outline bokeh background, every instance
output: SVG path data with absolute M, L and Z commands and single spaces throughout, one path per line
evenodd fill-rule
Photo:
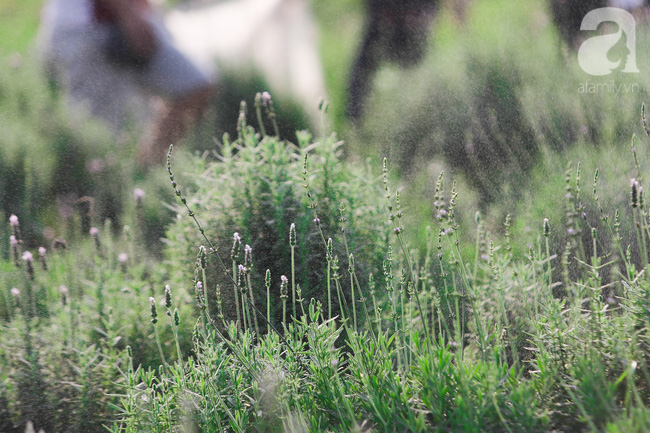
M 392 171 L 404 188 L 404 199 L 418 240 L 433 216 L 433 188 L 440 172 L 457 181 L 462 191 L 458 218 L 471 220 L 478 210 L 497 233 L 507 212 L 525 237 L 531 220 L 546 218 L 560 223 L 563 211 L 552 191 L 564 181 L 566 165 L 580 161 L 585 185 L 590 185 L 596 165 L 601 167 L 602 196 L 623 205 L 630 176 L 631 138 L 636 133 L 639 146 L 645 146 L 646 137 L 641 128 L 641 106 L 647 95 L 650 38 L 643 12 L 637 15 L 637 62 L 641 74 L 614 73 L 605 77 L 591 77 L 579 68 L 575 49 L 560 37 L 547 0 L 533 0 L 525 3 L 502 0 L 478 0 L 468 3 L 460 16 L 454 1 L 443 2 L 427 40 L 427 55 L 420 64 L 405 69 L 386 61 L 375 75 L 364 119 L 353 125 L 345 116 L 349 74 L 360 42 L 366 10 L 360 0 L 305 1 L 303 9 L 309 11 L 314 28 L 305 32 L 316 36 L 314 49 L 320 62 L 323 97 L 329 103 L 326 115 L 319 117 L 317 97 L 309 107 L 303 95 L 293 94 L 266 69 L 226 60 L 217 65 L 223 85 L 207 117 L 179 147 L 181 164 L 195 165 L 194 160 L 182 160 L 192 154 L 213 157 L 224 133 L 235 134 L 241 100 L 252 107 L 255 93 L 267 90 L 273 94 L 283 138 L 295 141 L 295 130 L 309 129 L 318 133 L 335 131 L 344 141 L 345 158 L 353 162 L 373 161 L 376 165 L 387 155 Z M 24 226 L 35 243 L 66 231 L 79 197 L 93 196 L 98 220 L 108 217 L 117 222 L 132 210 L 132 192 L 135 187 L 145 188 L 152 199 L 146 212 L 152 245 L 163 235 L 165 223 L 174 215 L 159 203 L 171 200 L 163 168 L 146 173 L 137 171 L 133 161 L 138 130 L 137 125 L 117 139 L 96 122 L 71 122 L 59 91 L 40 70 L 35 47 L 42 0 L 1 1 L 0 59 L 0 121 L 3 131 L 0 135 L 0 212 L 39 215 Z M 165 15 L 208 7 L 220 2 L 168 2 L 158 4 Z M 578 91 L 587 81 L 629 86 L 630 91 L 587 93 Z M 622 41 L 609 55 L 618 57 L 624 48 Z M 289 61 L 276 54 L 280 70 Z M 278 46 L 277 53 L 290 50 L 289 46 Z

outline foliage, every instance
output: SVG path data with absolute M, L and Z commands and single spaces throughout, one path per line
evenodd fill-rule
M 232 144 L 226 136 L 217 162 L 202 161 L 200 171 L 193 180 L 190 205 L 200 210 L 199 216 L 207 238 L 227 266 L 225 270 L 218 261 L 210 263 L 207 270 L 208 301 L 213 313 L 218 314 L 214 289 L 219 285 L 224 303 L 222 309 L 229 320 L 240 314 L 237 290 L 239 275 L 238 266 L 243 265 L 254 290 L 250 294 L 254 303 L 262 312 L 266 311 L 267 299 L 265 288 L 266 271 L 270 270 L 273 282 L 270 290 L 273 299 L 280 299 L 280 275 L 288 276 L 292 282 L 290 293 L 291 314 L 295 315 L 296 290 L 300 289 L 302 298 L 308 300 L 313 297 L 324 302 L 327 294 L 324 278 L 327 266 L 325 255 L 328 237 L 333 239 L 332 260 L 337 260 L 343 288 L 343 297 L 350 303 L 351 290 L 346 268 L 354 266 L 361 281 L 367 280 L 369 273 L 380 271 L 386 243 L 385 236 L 377 236 L 377 229 L 382 223 L 382 193 L 372 174 L 366 169 L 346 165 L 340 159 L 340 144 L 333 135 L 312 143 L 310 134 L 298 132 L 298 146 L 280 139 L 274 135 L 259 135 L 245 123 L 243 112 L 239 124 L 239 137 Z M 178 217 L 167 233 L 167 257 L 182 274 L 191 276 L 199 243 L 210 247 L 195 229 L 193 218 Z M 272 322 L 276 324 L 282 313 L 281 303 L 272 302 Z M 283 248 L 291 233 L 295 242 L 290 251 Z M 183 206 L 177 209 L 178 215 L 188 214 Z M 256 108 L 261 122 L 262 106 Z M 245 251 L 250 245 L 250 253 Z
M 53 89 L 49 88 L 36 60 L 28 56 L 11 67 L 1 69 L 0 76 L 0 121 L 3 125 L 3 133 L 0 139 L 0 182 L 4 186 L 0 194 L 0 210 L 7 218 L 10 214 L 39 216 L 25 221 L 23 231 L 27 242 L 36 243 L 43 229 L 43 224 L 53 224 L 57 219 L 71 217 L 76 200 L 85 196 L 94 196 L 97 205 L 94 211 L 100 221 L 109 218 L 116 220 L 122 212 L 123 183 L 117 182 L 105 182 L 106 177 L 118 179 L 126 177 L 125 172 L 129 165 L 117 160 L 113 153 L 116 145 L 101 127 L 88 122 L 82 126 L 68 115 L 62 101 Z
M 20 58 L 16 55 L 17 52 L 23 52 L 33 44 L 34 35 L 36 34 L 39 20 L 39 12 L 44 2 L 43 0 L 26 0 L 19 5 L 10 0 L 0 0 L 0 15 L 5 23 L 0 30 L 0 37 L 4 42 L 0 48 L 0 58 L 6 57 L 7 60 Z
M 440 175 L 434 197 L 438 214 L 438 229 L 429 231 L 427 254 L 421 255 L 408 249 L 399 219 L 393 216 L 384 230 L 396 239 L 392 246 L 403 255 L 400 261 L 388 250 L 381 277 L 365 288 L 372 298 L 359 301 L 357 312 L 364 320 L 345 314 L 333 315 L 322 301 L 300 302 L 300 317 L 283 319 L 282 326 L 264 335 L 257 333 L 250 319 L 242 325 L 213 315 L 203 302 L 203 291 L 197 291 L 202 319 L 197 324 L 195 344 L 196 357 L 170 367 L 158 376 L 153 371 L 135 367 L 125 375 L 131 385 L 122 406 L 122 422 L 113 426 L 112 431 L 161 431 L 177 428 L 182 431 L 245 430 L 281 431 L 298 428 L 307 431 L 496 431 L 641 431 L 648 422 L 649 354 L 646 342 L 650 336 L 647 295 L 650 283 L 645 274 L 646 258 L 639 268 L 624 251 L 613 219 L 602 221 L 610 229 L 601 235 L 584 224 L 594 244 L 610 235 L 612 249 L 585 249 L 573 234 L 541 221 L 526 257 L 515 256 L 518 240 L 513 237 L 510 217 L 505 220 L 505 236 L 496 241 L 477 217 L 475 251 L 469 260 L 462 252 L 455 209 L 459 195 L 454 184 L 449 192 Z M 637 216 L 637 235 L 647 243 L 650 226 L 646 207 L 641 208 L 638 184 L 632 210 Z M 187 210 L 201 220 L 203 206 L 186 200 L 177 183 L 173 185 Z M 388 206 L 396 206 L 398 195 L 391 190 L 385 166 L 383 184 Z M 561 256 L 551 253 L 550 240 L 558 238 L 565 248 Z M 213 290 L 208 281 L 198 277 L 206 291 Z M 286 239 L 283 248 L 291 250 L 291 239 Z
M 113 238 L 110 223 L 92 236 L 77 228 L 67 251 L 45 251 L 46 271 L 39 258 L 24 256 L 25 244 L 7 244 L 2 270 L 0 358 L 0 412 L 4 431 L 21 432 L 28 421 L 48 430 L 84 431 L 104 425 L 114 432 L 302 429 L 308 431 L 394 430 L 423 431 L 643 431 L 648 424 L 650 310 L 647 249 L 650 230 L 644 187 L 647 153 L 639 146 L 631 167 L 636 177 L 620 203 L 638 224 L 631 225 L 631 237 L 622 237 L 623 224 L 607 202 L 616 189 L 590 199 L 573 167 L 546 187 L 567 199 L 558 220 L 527 222 L 537 228 L 522 232 L 521 223 L 506 217 L 503 237 L 493 234 L 478 215 L 473 226 L 456 218 L 460 199 L 457 184 L 439 174 L 432 199 L 437 218 L 427 232 L 424 251 L 409 248 L 410 229 L 404 220 L 409 211 L 392 185 L 386 160 L 381 177 L 338 162 L 334 138 L 312 144 L 305 133 L 297 147 L 240 123 L 241 136 L 233 143 L 225 141 L 220 162 L 196 158 L 198 173 L 184 178 L 194 180 L 192 197 L 186 199 L 184 183 L 167 167 L 181 204 L 175 212 L 188 214 L 169 229 L 168 262 L 152 262 L 142 251 L 142 195 L 137 196 L 123 239 Z M 217 273 L 221 249 L 231 250 L 233 230 L 260 243 L 233 260 L 235 284 Z M 321 291 L 309 294 L 310 280 L 300 280 L 303 263 L 324 265 L 312 278 Z M 273 266 L 284 253 L 285 280 L 254 271 Z M 346 246 L 355 253 L 346 273 L 335 259 Z M 232 288 L 239 296 L 238 315 L 224 313 Z M 318 243 L 311 255 L 299 256 L 311 229 Z M 319 235 L 333 233 L 346 228 L 329 250 Z M 12 217 L 4 233 L 20 238 L 20 227 Z M 345 196 L 345 222 L 335 212 Z M 246 234 L 256 223 L 263 228 L 256 237 Z M 601 178 L 615 176 L 604 163 Z M 249 307 L 250 294 L 254 299 L 258 312 Z M 380 257 L 356 249 L 360 244 Z M 577 225 L 578 210 L 586 215 Z M 214 228 L 225 227 L 225 236 Z
M 114 239 L 109 220 L 98 235 L 86 235 L 67 242 L 59 238 L 52 249 L 43 247 L 38 253 L 21 242 L 19 221 L 13 226 L 13 217 L 10 231 L 18 240 L 10 247 L 9 260 L 0 261 L 0 395 L 1 428 L 3 432 L 23 432 L 27 421 L 33 422 L 36 430 L 78 432 L 97 431 L 113 419 L 111 404 L 118 403 L 114 395 L 119 392 L 126 345 L 133 347 L 131 355 L 139 365 L 156 366 L 160 364 L 160 353 L 151 337 L 152 329 L 149 322 L 147 297 L 162 294 L 165 274 L 144 252 L 139 241 L 142 234 L 138 226 L 126 227 L 120 237 Z M 191 348 L 191 322 L 183 325 L 177 335 L 186 354 Z M 179 307 L 187 315 L 192 313 L 192 297 L 179 298 Z M 169 358 L 173 349 L 165 344 L 164 351 Z M 168 327 L 162 331 L 164 337 L 171 331 Z

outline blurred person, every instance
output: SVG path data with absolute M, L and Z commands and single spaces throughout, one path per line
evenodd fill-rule
M 348 95 L 347 116 L 353 122 L 358 122 L 363 114 L 374 76 L 383 62 L 392 61 L 404 68 L 420 63 L 426 53 L 427 41 L 432 21 L 439 7 L 440 0 L 366 0 L 366 21 L 361 44 L 352 68 L 348 86 Z
M 607 7 L 621 8 L 634 14 L 637 22 L 647 20 L 648 13 L 647 8 L 648 4 L 647 0 L 550 0 L 550 7 L 552 16 L 555 24 L 564 42 L 571 48 L 577 48 L 584 40 L 584 35 L 581 30 L 582 20 L 591 10 Z
M 207 107 L 214 91 L 212 80 L 185 56 L 175 48 L 159 16 L 147 0 L 47 0 L 42 12 L 40 42 L 46 66 L 54 81 L 66 91 L 72 109 L 82 113 L 88 113 L 104 120 L 114 133 L 122 130 L 129 122 L 127 106 L 142 92 L 147 100 L 152 95 L 160 96 L 162 103 L 155 104 L 146 129 L 139 142 L 137 154 L 139 166 L 148 166 L 163 162 L 168 147 L 182 138 Z
M 551 0 L 551 11 L 554 22 L 563 40 L 570 46 L 577 47 L 581 41 L 580 30 L 582 21 L 586 14 L 594 9 L 605 7 L 607 6 L 607 0 Z

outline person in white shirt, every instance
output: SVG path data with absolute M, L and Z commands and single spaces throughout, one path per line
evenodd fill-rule
M 55 82 L 65 90 L 72 109 L 79 113 L 88 113 L 103 120 L 113 132 L 117 133 L 133 122 L 130 102 L 139 98 L 135 95 L 159 96 L 164 102 L 156 105 L 149 119 L 149 126 L 141 137 L 138 149 L 138 162 L 142 167 L 164 162 L 168 145 L 177 143 L 208 106 L 215 89 L 213 81 L 174 46 L 159 17 L 147 0 L 48 0 L 42 12 L 40 37 L 41 49 L 47 68 Z

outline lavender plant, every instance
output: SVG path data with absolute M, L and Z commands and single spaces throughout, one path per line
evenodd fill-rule
M 222 145 L 219 162 L 204 162 L 202 172 L 195 176 L 186 196 L 188 204 L 205 230 L 204 234 L 213 247 L 209 255 L 217 254 L 226 265 L 224 270 L 218 260 L 208 260 L 206 296 L 214 314 L 216 284 L 221 288 L 222 308 L 227 320 L 239 320 L 239 327 L 247 320 L 249 326 L 265 329 L 256 324 L 270 306 L 272 323 L 280 323 L 282 316 L 280 275 L 290 276 L 288 299 L 289 317 L 297 318 L 302 314 L 296 296 L 299 285 L 304 300 L 313 298 L 325 301 L 327 294 L 327 284 L 324 277 L 328 268 L 325 256 L 328 237 L 334 240 L 334 254 L 344 261 L 352 253 L 362 261 L 356 268 L 358 278 L 364 282 L 370 273 L 380 269 L 387 242 L 385 238 L 376 236 L 376 228 L 385 221 L 379 200 L 380 195 L 372 174 L 366 169 L 349 166 L 340 159 L 341 143 L 333 135 L 314 142 L 307 132 L 300 132 L 298 144 L 282 141 L 276 136 L 262 136 L 245 123 L 242 110 L 237 140 L 232 141 L 226 136 Z M 166 255 L 180 275 L 191 275 L 196 248 L 207 241 L 196 231 L 194 219 L 187 217 L 187 210 L 182 206 L 176 210 L 180 218 L 168 229 Z M 271 275 L 270 295 L 271 305 L 267 305 L 265 282 L 267 269 Z M 342 293 L 348 303 L 352 301 L 350 287 L 346 285 Z M 304 159 L 309 154 L 309 166 L 305 170 Z M 343 215 L 339 211 L 340 205 L 349 210 Z M 289 249 L 284 248 L 287 241 L 291 244 Z
M 131 386 L 124 401 L 124 424 L 114 424 L 111 431 L 164 430 L 171 428 L 210 430 L 216 429 L 281 431 L 299 426 L 308 431 L 371 429 L 379 431 L 552 431 L 642 431 L 650 419 L 648 401 L 650 353 L 645 344 L 650 331 L 647 301 L 648 280 L 631 252 L 615 255 L 600 243 L 609 234 L 615 249 L 620 242 L 618 219 L 602 221 L 611 229 L 603 233 L 589 225 L 590 217 L 575 221 L 576 212 L 591 212 L 582 203 L 579 171 L 569 172 L 564 209 L 569 227 L 560 245 L 568 245 L 561 257 L 553 253 L 554 227 L 547 219 L 541 219 L 526 257 L 516 255 L 518 239 L 510 215 L 505 217 L 503 238 L 489 232 L 477 214 L 474 263 L 463 254 L 461 229 L 455 217 L 458 194 L 454 184 L 448 193 L 441 174 L 436 190 L 437 236 L 430 235 L 424 258 L 407 247 L 408 228 L 402 224 L 400 196 L 391 192 L 387 175 L 383 178 L 389 224 L 384 231 L 397 238 L 396 248 L 389 249 L 381 271 L 387 296 L 373 302 L 377 319 L 362 325 L 353 319 L 361 299 L 347 299 L 349 307 L 339 307 L 348 320 L 337 321 L 328 314 L 329 301 L 312 299 L 301 318 L 288 316 L 293 300 L 288 277 L 282 278 L 282 299 L 285 330 L 255 337 L 251 318 L 244 332 L 237 332 L 233 323 L 228 334 L 221 333 L 211 320 L 200 322 L 196 332 L 196 358 L 158 378 L 140 369 L 126 376 Z M 340 294 L 345 281 L 337 255 L 327 251 L 327 286 Z M 242 289 L 247 263 L 237 271 L 243 317 L 247 314 L 248 292 Z M 310 181 L 304 181 L 317 228 L 322 225 Z M 351 253 L 348 263 L 352 292 L 358 287 L 354 276 L 360 261 Z M 576 235 L 578 228 L 592 236 L 589 250 Z M 639 206 L 642 185 L 631 182 L 636 191 L 630 204 Z M 638 215 L 638 230 L 645 231 L 647 214 Z M 283 244 L 289 252 L 294 246 L 293 234 Z M 377 290 L 374 277 L 368 285 L 368 294 Z M 193 216 L 199 219 L 186 199 L 179 193 Z M 297 303 L 301 296 L 296 284 Z

